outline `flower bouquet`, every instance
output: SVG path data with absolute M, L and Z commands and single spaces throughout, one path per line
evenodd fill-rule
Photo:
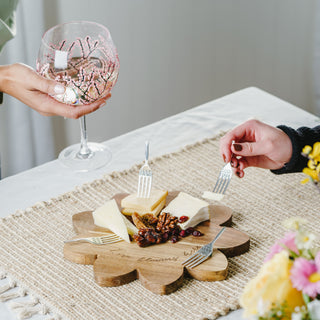
M 316 144 L 315 142 L 312 149 L 312 147 L 308 145 L 304 147 L 301 154 L 309 159 L 307 165 L 307 167 L 303 169 L 303 173 L 305 173 L 308 177 L 301 182 L 302 184 L 307 183 L 310 179 L 318 189 L 320 193 L 320 182 L 319 184 L 320 176 L 320 142 L 316 142 Z
M 314 245 L 315 235 L 308 231 L 305 226 L 306 220 L 299 218 L 291 218 L 284 223 L 289 230 L 282 239 L 278 241 L 272 246 L 264 264 L 255 278 L 249 281 L 244 290 L 240 299 L 240 304 L 244 309 L 244 316 L 251 320 L 320 320 L 320 250 Z

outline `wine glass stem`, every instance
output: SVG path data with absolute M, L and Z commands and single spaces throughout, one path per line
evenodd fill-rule
M 80 119 L 80 124 L 81 138 L 81 142 L 80 149 L 77 155 L 79 158 L 86 159 L 92 156 L 92 151 L 89 149 L 88 144 L 88 140 L 86 126 L 86 117 L 84 116 L 83 115 Z

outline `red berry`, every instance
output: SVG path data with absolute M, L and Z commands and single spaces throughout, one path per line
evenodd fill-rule
M 190 227 L 185 230 L 188 235 L 193 233 L 194 229 L 193 227 Z
M 186 237 L 188 235 L 186 231 L 187 230 L 181 230 L 179 234 L 181 237 Z
M 193 236 L 198 237 L 203 235 L 200 231 L 196 230 L 194 230 L 192 234 Z
M 183 223 L 187 221 L 189 218 L 188 216 L 181 216 L 178 221 L 179 223 Z
M 174 236 L 171 238 L 171 242 L 174 243 L 176 243 L 178 241 L 178 237 Z

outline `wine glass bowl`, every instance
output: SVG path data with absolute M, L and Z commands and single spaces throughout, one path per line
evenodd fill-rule
M 100 24 L 94 22 L 82 21 L 77 21 L 58 25 L 46 31 L 42 38 L 41 44 L 37 60 L 37 70 L 39 74 L 45 77 L 59 82 L 66 87 L 65 93 L 52 96 L 57 100 L 66 104 L 78 105 L 89 104 L 107 96 L 117 81 L 120 66 L 117 51 L 110 34 L 107 28 Z M 60 153 L 59 158 L 65 165 L 79 171 L 86 171 L 96 169 L 108 163 L 111 159 L 111 152 L 103 145 L 95 143 L 88 143 L 87 139 L 86 124 L 86 119 L 83 115 L 80 119 L 81 137 L 81 143 L 67 148 Z

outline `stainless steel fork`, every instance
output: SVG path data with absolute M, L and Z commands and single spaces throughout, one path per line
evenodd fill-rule
M 229 162 L 222 168 L 219 175 L 213 190 L 213 193 L 225 194 L 225 193 L 230 182 L 232 176 L 232 172 L 231 163 Z
M 213 241 L 208 244 L 207 244 L 202 247 L 196 252 L 191 256 L 181 263 L 186 267 L 189 268 L 193 268 L 197 266 L 203 262 L 208 258 L 210 257 L 213 251 L 213 246 L 214 244 L 222 234 L 225 231 L 226 227 L 223 227 L 216 236 L 213 240 Z
M 144 164 L 141 168 L 139 172 L 139 176 L 137 192 L 137 196 L 141 198 L 149 198 L 150 196 L 152 184 L 152 171 L 148 163 L 149 155 L 149 141 L 146 141 L 145 148 L 145 162 Z

